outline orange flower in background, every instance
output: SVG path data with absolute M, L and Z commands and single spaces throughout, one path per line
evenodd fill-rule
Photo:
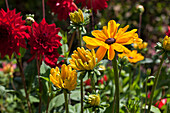
M 118 55 L 120 58 L 127 57 L 130 63 L 135 63 L 144 59 L 144 55 L 143 57 L 140 53 L 137 53 L 137 50 L 133 50 L 133 51 L 127 53 L 123 53 Z
M 130 31 L 126 32 L 129 27 L 129 25 L 126 26 L 126 27 L 118 29 L 118 28 L 120 24 L 115 24 L 117 23 L 113 20 L 110 20 L 108 23 L 108 28 L 107 26 L 103 26 L 103 30 L 96 30 L 92 31 L 92 35 L 96 38 L 87 37 L 89 36 L 84 36 L 83 39 L 86 43 L 87 48 L 92 49 L 99 47 L 96 53 L 96 56 L 98 59 L 99 62 L 105 55 L 106 53 L 106 51 L 108 55 L 108 59 L 111 60 L 114 58 L 115 54 L 115 50 L 119 52 L 126 52 L 130 51 L 123 45 L 128 45 L 134 43 L 135 40 L 141 38 L 138 38 L 137 33 L 134 33 L 138 30 L 136 29 L 134 29 Z M 108 50 L 108 53 L 107 51 Z
M 143 49 L 147 48 L 148 44 L 147 42 L 142 42 L 144 43 L 134 43 L 134 45 L 133 45 L 135 49 L 139 48 L 137 49 Z

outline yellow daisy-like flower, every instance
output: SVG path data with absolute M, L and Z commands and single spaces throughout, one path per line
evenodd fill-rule
M 98 106 L 100 103 L 100 98 L 99 94 L 97 95 L 96 95 L 92 94 L 94 95 L 89 95 L 88 101 L 91 106 Z
M 165 37 L 163 40 L 163 48 L 168 51 L 170 51 L 170 37 L 166 36 Z
M 79 10 L 72 13 L 72 11 L 69 16 L 70 16 L 70 20 L 75 23 L 79 23 L 84 22 L 84 18 L 83 13 L 81 9 L 77 9 Z
M 52 68 L 50 72 L 51 73 L 50 75 L 50 79 L 55 86 L 59 88 L 69 89 L 68 90 L 70 91 L 75 89 L 77 85 L 77 75 L 76 70 L 72 70 L 71 66 L 68 65 L 67 67 L 64 63 L 61 68 L 61 74 L 58 67 L 54 68 L 56 69 Z
M 137 49 L 137 48 L 140 49 L 145 49 L 147 47 L 148 43 L 146 42 L 142 42 L 144 43 L 134 43 L 134 48 Z
M 69 60 L 70 63 L 72 68 L 76 69 L 77 70 L 93 70 L 94 66 L 95 68 L 96 62 L 96 57 L 94 49 L 91 50 L 91 52 L 87 49 L 85 50 L 82 46 L 81 48 L 79 47 L 78 46 L 77 51 L 73 51 L 73 54 L 71 55 L 72 59 Z
M 108 49 L 108 59 L 111 60 L 114 58 L 115 54 L 115 50 L 119 52 L 125 52 L 130 51 L 123 45 L 128 45 L 134 43 L 134 42 L 139 40 L 137 33 L 134 33 L 138 30 L 136 29 L 134 29 L 130 31 L 126 32 L 129 27 L 129 25 L 126 26 L 126 27 L 118 29 L 118 28 L 120 24 L 115 24 L 117 23 L 113 20 L 110 20 L 108 23 L 108 27 L 106 26 L 103 27 L 103 30 L 96 30 L 92 31 L 92 35 L 96 38 L 87 37 L 89 36 L 84 36 L 83 39 L 86 43 L 86 45 L 89 49 L 93 49 L 98 47 L 99 46 L 100 46 L 97 51 L 96 54 L 97 57 L 99 61 L 103 58 L 107 51 Z
M 140 53 L 137 53 L 137 50 L 133 50 L 133 51 L 127 53 L 123 53 L 118 55 L 120 58 L 127 57 L 129 61 L 129 62 L 134 63 L 135 63 L 144 59 L 144 55 L 143 57 Z

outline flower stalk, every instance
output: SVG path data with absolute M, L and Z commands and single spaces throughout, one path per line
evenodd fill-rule
M 27 102 L 29 113 L 31 113 L 31 105 L 29 99 L 29 94 L 27 93 L 27 89 L 26 85 L 25 78 L 22 65 L 21 64 L 21 63 L 17 57 L 17 55 L 15 52 L 14 54 L 17 61 L 17 65 L 19 66 L 21 76 L 23 85 L 24 85 L 24 89 L 26 96 Z
M 80 80 L 81 84 L 80 82 L 81 86 L 81 113 L 83 113 L 83 78 Z
M 41 113 L 41 102 L 42 100 L 41 96 L 42 90 L 42 86 L 40 76 L 40 66 L 41 62 L 40 64 L 41 60 L 41 56 L 39 60 L 37 56 L 36 60 L 37 66 L 38 75 L 39 87 L 39 94 L 40 92 L 39 98 L 40 102 L 39 103 L 39 113 Z
M 116 58 L 116 54 L 115 53 L 114 60 L 113 58 L 112 63 L 114 71 L 115 82 L 116 92 L 115 90 L 116 97 L 115 99 L 117 100 L 115 100 L 116 104 L 115 102 L 116 106 L 116 113 L 119 113 L 119 102 L 120 98 L 119 89 L 119 80 L 118 67 Z
M 8 0 L 5 0 L 6 5 L 7 9 L 9 9 Z
M 153 99 L 155 89 L 156 89 L 157 84 L 159 77 L 160 72 L 164 61 L 165 60 L 164 57 L 166 55 L 164 52 L 161 59 L 161 62 L 155 77 L 154 82 L 151 93 L 149 102 L 149 106 L 147 112 L 148 113 L 150 113 L 150 111 Z
M 68 106 L 68 105 L 67 92 L 64 88 L 64 93 L 65 103 L 65 107 L 66 113 L 69 113 Z
M 44 0 L 42 0 L 42 4 L 43 12 L 43 17 L 45 20 L 45 5 Z

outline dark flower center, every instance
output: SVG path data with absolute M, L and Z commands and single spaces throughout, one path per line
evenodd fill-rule
M 7 25 L 0 25 L 0 38 L 2 38 L 3 39 L 8 37 L 9 36 L 9 32 L 8 27 Z
M 116 39 L 114 38 L 107 38 L 109 39 L 105 40 L 105 44 L 106 42 L 109 46 L 110 45 L 116 42 Z
M 129 58 L 132 59 L 134 58 L 130 56 Z

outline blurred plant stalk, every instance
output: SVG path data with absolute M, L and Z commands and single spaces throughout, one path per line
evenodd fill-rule
M 164 57 L 166 55 L 164 52 L 161 59 L 161 62 L 155 77 L 154 82 L 151 93 L 150 98 L 149 104 L 148 108 L 147 113 L 150 113 L 151 106 L 153 101 L 154 92 L 156 88 L 159 77 L 160 71 L 161 71 L 164 60 L 165 60 Z

